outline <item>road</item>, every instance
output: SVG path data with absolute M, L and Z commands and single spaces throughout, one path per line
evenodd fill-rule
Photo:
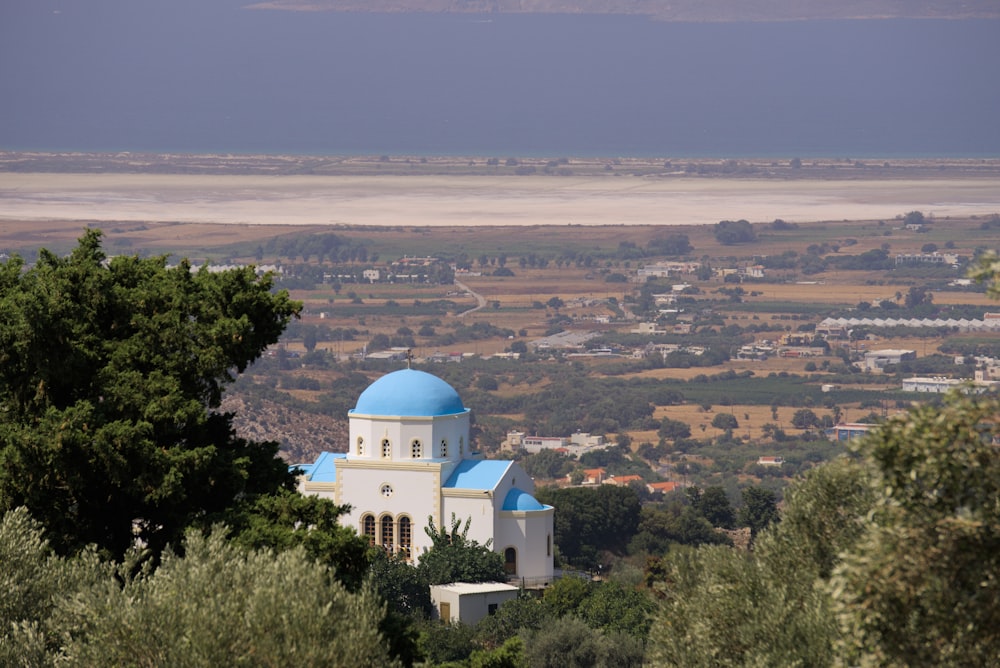
M 457 314 L 459 318 L 480 310 L 486 306 L 486 299 L 480 294 L 475 292 L 465 284 L 455 279 L 454 284 L 460 289 L 474 297 L 477 303 L 477 306 Z

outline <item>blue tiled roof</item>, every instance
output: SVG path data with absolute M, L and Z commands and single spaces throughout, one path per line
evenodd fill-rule
M 322 452 L 317 459 L 315 463 L 309 466 L 307 473 L 311 482 L 336 482 L 336 461 L 347 457 L 345 453 L 340 453 Z
M 348 413 L 383 416 L 431 417 L 463 413 L 467 411 L 455 389 L 442 379 L 426 372 L 410 369 L 404 369 L 387 374 L 375 381 L 359 396 L 356 407 Z
M 546 506 L 537 501 L 532 495 L 523 490 L 516 488 L 512 488 L 505 498 L 502 509 L 506 511 L 531 511 L 546 510 L 550 506 Z
M 464 460 L 456 468 L 452 474 L 442 487 L 447 488 L 485 490 L 493 490 L 513 463 L 509 461 L 495 460 Z

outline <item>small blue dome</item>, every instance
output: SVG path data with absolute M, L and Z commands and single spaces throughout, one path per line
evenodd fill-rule
M 512 488 L 505 497 L 502 510 L 509 511 L 531 511 L 544 510 L 545 506 L 536 500 L 532 495 L 525 491 L 517 488 Z
M 356 407 L 348 413 L 383 416 L 429 417 L 459 414 L 467 411 L 455 389 L 442 379 L 426 372 L 410 369 L 405 369 L 390 373 L 378 379 L 362 392 L 358 399 Z

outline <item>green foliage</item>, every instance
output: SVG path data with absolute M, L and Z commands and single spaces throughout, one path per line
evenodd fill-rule
M 655 585 L 662 596 L 661 609 L 650 631 L 649 657 L 654 665 L 703 666 L 822 666 L 831 664 L 830 631 L 832 624 L 829 615 L 825 615 L 821 596 L 817 594 L 811 577 L 800 578 L 794 571 L 776 571 L 766 562 L 749 553 L 727 547 L 708 546 L 696 549 L 678 548 L 663 559 L 662 584 Z
M 807 429 L 817 427 L 819 424 L 819 419 L 815 412 L 807 408 L 803 408 L 795 411 L 792 417 L 791 422 L 792 426 L 799 429 Z
M 367 575 L 367 582 L 387 604 L 391 612 L 414 618 L 429 618 L 433 610 L 433 606 L 429 592 L 429 585 L 424 579 L 422 573 L 415 567 L 395 556 L 389 556 L 382 548 L 372 548 L 369 554 L 370 565 Z
M 449 664 L 453 662 L 464 662 L 476 648 L 474 640 L 475 628 L 459 623 L 446 623 L 428 620 L 419 625 L 419 633 L 418 646 L 420 652 L 430 665 Z
M 68 258 L 42 251 L 35 266 L 25 271 L 17 257 L 0 266 L 0 463 L 0 512 L 25 504 L 47 529 L 55 547 L 64 553 L 92 543 L 119 559 L 137 537 L 155 553 L 182 536 L 184 528 L 229 506 L 235 499 L 273 491 L 292 482 L 283 463 L 274 456 L 278 445 L 248 442 L 233 435 L 231 416 L 216 412 L 224 386 L 274 342 L 300 307 L 284 293 L 272 293 L 270 278 L 258 278 L 250 268 L 219 273 L 193 272 L 186 261 L 168 270 L 165 258 L 116 257 L 106 262 L 97 231 L 88 231 Z
M 380 601 L 368 590 L 353 595 L 329 575 L 329 569 L 310 560 L 300 548 L 276 554 L 269 551 L 248 551 L 228 543 L 221 528 L 206 537 L 189 531 L 184 543 L 184 557 L 167 550 L 155 572 L 146 569 L 133 576 L 128 562 L 118 567 L 100 560 L 92 550 L 68 559 L 52 556 L 38 530 L 23 510 L 9 513 L 0 522 L 0 572 L 19 596 L 0 608 L 0 660 L 5 665 L 155 665 L 159 666 L 284 665 L 375 666 L 395 665 L 378 630 L 383 613 Z
M 742 505 L 739 512 L 738 523 L 751 529 L 752 536 L 756 537 L 760 531 L 780 519 L 777 508 L 777 502 L 775 493 L 768 489 L 757 486 L 752 486 L 742 489 Z
M 1000 652 L 1000 526 L 1000 453 L 995 444 L 999 435 L 995 417 L 1000 413 L 1000 401 L 995 397 L 951 396 L 940 406 L 922 406 L 903 418 L 889 420 L 878 433 L 859 444 L 860 451 L 873 463 L 876 472 L 877 506 L 866 522 L 863 538 L 835 570 L 831 585 L 843 634 L 841 648 L 849 661 L 865 665 L 978 666 L 993 665 Z
M 636 554 L 662 555 L 670 550 L 673 545 L 687 545 L 692 546 L 712 544 L 729 544 L 729 539 L 714 529 L 713 525 L 693 506 L 683 504 L 675 498 L 658 505 L 647 504 L 643 506 L 639 525 L 635 534 L 629 544 L 629 553 Z
M 694 250 L 686 234 L 672 233 L 664 236 L 657 236 L 650 240 L 648 246 L 651 253 L 657 253 L 669 256 L 675 256 L 686 255 Z
M 502 556 L 491 549 L 489 545 L 483 545 L 467 537 L 472 518 L 467 518 L 463 528 L 461 521 L 452 515 L 450 530 L 443 527 L 438 529 L 430 516 L 424 532 L 432 539 L 432 547 L 420 557 L 418 568 L 423 579 L 428 585 L 445 584 L 455 582 L 503 582 L 507 580 Z
M 551 479 L 565 477 L 573 467 L 573 461 L 564 454 L 551 449 L 543 449 L 536 453 L 525 456 L 520 463 L 527 473 L 534 479 Z
M 543 601 L 555 616 L 561 617 L 575 612 L 592 591 L 592 583 L 582 578 L 574 577 L 564 577 L 557 580 L 543 592 Z
M 555 515 L 554 540 L 562 558 L 572 564 L 585 568 L 596 565 L 599 552 L 605 550 L 621 554 L 638 527 L 641 506 L 636 492 L 630 488 L 611 485 L 601 485 L 594 488 L 577 487 L 563 488 L 541 487 L 536 494 L 538 501 L 559 508 Z
M 592 628 L 608 632 L 622 633 L 640 639 L 646 639 L 650 625 L 650 617 L 653 611 L 653 602 L 644 592 L 611 581 L 598 584 L 588 596 L 580 602 L 576 614 Z
M 551 607 L 530 595 L 522 595 L 500 605 L 496 613 L 481 620 L 476 628 L 476 640 L 485 647 L 492 648 L 501 645 L 523 631 L 539 629 L 551 620 L 553 613 Z
M 643 665 L 644 652 L 640 641 L 620 636 L 608 637 L 601 633 L 595 633 L 584 621 L 571 617 L 564 617 L 538 630 L 524 634 L 525 650 L 525 664 L 534 668 L 546 668 L 628 666 L 637 668 Z
M 367 540 L 357 535 L 355 530 L 339 525 L 339 517 L 348 509 L 333 504 L 330 500 L 289 490 L 282 490 L 275 494 L 263 496 L 240 504 L 226 515 L 226 524 L 232 527 L 234 544 L 258 550 L 266 548 L 281 552 L 301 545 L 309 557 L 332 568 L 335 575 L 349 590 L 355 591 L 359 589 L 368 569 Z
M 703 492 L 696 487 L 690 488 L 692 505 L 713 527 L 732 529 L 735 525 L 736 515 L 725 491 L 721 486 L 709 486 Z
M 727 413 L 718 413 L 712 418 L 711 426 L 717 429 L 730 430 L 739 428 L 739 423 L 737 419 L 733 414 Z
M 661 438 L 669 439 L 673 440 L 686 438 L 690 438 L 691 434 L 690 426 L 685 422 L 664 417 L 657 432 Z
M 723 244 L 728 245 L 753 242 L 757 240 L 756 234 L 752 225 L 747 221 L 742 219 L 737 221 L 732 221 L 728 220 L 722 221 L 715 225 L 713 231 L 717 241 Z

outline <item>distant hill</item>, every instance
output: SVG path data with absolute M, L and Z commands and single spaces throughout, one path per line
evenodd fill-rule
M 1000 18 L 1000 4 L 995 0 L 435 0 L 267 0 L 248 6 L 257 9 L 304 11 L 328 11 L 392 13 L 465 13 L 624 14 L 649 16 L 662 21 L 693 22 L 791 21 L 802 20 L 912 18 L 961 19 L 974 18 Z

